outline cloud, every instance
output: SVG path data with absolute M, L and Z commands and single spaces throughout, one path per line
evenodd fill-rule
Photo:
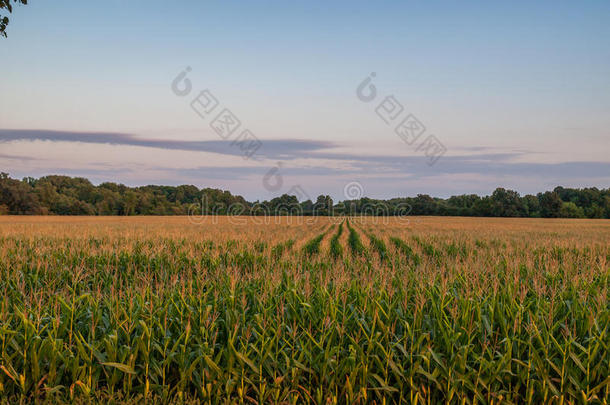
M 460 174 L 509 175 L 532 176 L 540 177 L 549 176 L 572 178 L 578 177 L 605 178 L 610 175 L 610 163 L 598 162 L 532 163 L 513 163 L 507 162 L 491 163 L 483 161 L 473 161 L 467 158 L 459 158 L 447 159 L 443 162 L 439 161 L 435 166 L 428 166 L 425 158 L 415 157 L 404 157 L 399 160 L 386 161 L 384 166 L 378 165 L 378 161 L 364 159 L 352 166 L 346 168 L 306 167 L 286 166 L 282 168 L 282 172 L 291 175 L 301 175 L 324 176 L 338 174 L 358 174 L 375 175 L 392 173 L 420 177 L 431 177 L 448 174 Z M 247 173 L 265 172 L 267 168 L 256 170 L 251 167 L 211 168 L 200 168 L 200 170 L 230 170 L 234 175 L 240 172 Z
M 358 181 L 366 183 L 372 197 L 392 197 L 400 194 L 408 183 L 413 194 L 425 192 L 438 196 L 446 196 L 450 193 L 488 192 L 498 186 L 511 187 L 521 192 L 536 192 L 552 188 L 556 185 L 577 186 L 605 186 L 610 178 L 610 162 L 588 161 L 558 162 L 553 163 L 532 161 L 537 155 L 530 151 L 492 152 L 486 148 L 476 148 L 461 155 L 445 155 L 434 166 L 429 166 L 427 158 L 422 155 L 406 155 L 411 151 L 406 147 L 387 154 L 368 154 L 352 147 L 353 152 L 344 152 L 337 148 L 352 146 L 320 141 L 282 139 L 278 140 L 264 140 L 260 150 L 260 162 L 255 163 L 229 159 L 203 166 L 198 162 L 181 161 L 180 167 L 158 161 L 126 162 L 113 157 L 96 165 L 57 160 L 46 157 L 40 159 L 0 153 L 0 161 L 5 161 L 13 175 L 40 176 L 53 173 L 87 177 L 100 181 L 126 182 L 132 186 L 152 183 L 172 185 L 189 183 L 204 186 L 214 185 L 249 197 L 268 197 L 262 186 L 261 180 L 278 161 L 282 161 L 280 172 L 286 186 L 301 184 L 312 194 L 342 190 L 341 182 Z M 0 129 L 0 143 L 24 141 L 75 142 L 81 143 L 137 146 L 180 151 L 196 151 L 217 153 L 227 156 L 241 155 L 241 150 L 229 141 L 188 141 L 146 138 L 123 133 L 50 131 L 42 130 L 16 130 Z M 282 188 L 278 194 L 288 191 Z
M 237 156 L 242 156 L 243 152 L 238 145 L 233 143 L 233 140 L 192 141 L 165 139 L 146 138 L 124 133 L 96 132 L 76 132 L 28 129 L 24 130 L 0 129 L 0 142 L 29 141 L 76 142 L 94 144 L 103 144 L 148 147 L 170 150 L 209 152 Z M 264 140 L 257 152 L 258 158 L 285 159 L 297 157 L 304 153 L 334 147 L 333 143 L 322 141 L 317 141 L 285 139 L 277 140 Z
M 12 155 L 6 154 L 0 154 L 0 159 L 14 160 L 25 161 L 33 161 L 37 159 L 35 158 L 23 156 Z

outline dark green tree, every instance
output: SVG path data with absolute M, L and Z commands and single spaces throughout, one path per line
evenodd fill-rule
M 528 194 L 522 198 L 525 209 L 526 216 L 531 217 L 540 217 L 540 204 L 538 199 L 535 195 Z
M 517 217 L 524 216 L 526 212 L 525 206 L 517 191 L 508 190 L 501 188 L 497 188 L 493 193 L 491 197 L 493 203 L 492 214 L 493 216 L 504 217 Z
M 7 36 L 6 31 L 9 21 L 8 16 L 4 16 L 0 14 L 0 37 L 4 36 L 6 38 Z M 11 0 L 0 0 L 0 10 L 7 10 L 9 14 L 13 12 L 13 5 L 11 4 Z M 19 4 L 23 4 L 23 5 L 27 4 L 27 0 L 12 0 L 12 3 Z
M 7 207 L 2 209 L 9 214 L 17 215 L 24 214 L 45 214 L 45 212 L 32 188 L 28 183 L 13 179 L 10 178 L 7 173 L 0 173 L 0 205 Z
M 140 187 L 129 187 L 122 184 L 107 182 L 96 186 L 84 178 L 53 175 L 38 178 L 27 177 L 20 181 L 9 177 L 7 173 L 0 173 L 0 214 L 108 215 L 185 215 L 192 213 L 197 215 L 214 214 L 261 215 L 265 214 L 292 215 L 446 215 L 526 217 L 610 218 L 610 189 L 585 188 L 581 189 L 557 187 L 552 191 L 522 197 L 515 191 L 498 188 L 490 196 L 482 197 L 473 194 L 453 196 L 447 199 L 436 198 L 426 195 L 381 200 L 364 197 L 354 200 L 347 200 L 335 205 L 329 195 L 319 195 L 315 203 L 309 200 L 299 203 L 296 197 L 285 194 L 270 201 L 251 203 L 224 190 L 208 188 L 200 189 L 192 185 L 168 186 L 149 185 Z
M 319 195 L 313 208 L 314 215 L 319 215 L 323 216 L 327 215 L 331 215 L 333 210 L 333 201 L 331 197 L 327 195 Z
M 556 192 L 548 192 L 538 194 L 539 204 L 540 204 L 541 216 L 547 218 L 555 218 L 560 216 L 560 210 L 562 205 L 562 201 L 559 196 Z

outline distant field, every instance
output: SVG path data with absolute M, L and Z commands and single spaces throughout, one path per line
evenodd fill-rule
M 610 399 L 610 220 L 520 219 L 436 217 L 387 218 L 213 217 L 190 219 L 186 217 L 0 217 L 0 401 L 138 401 L 293 403 L 608 403 Z

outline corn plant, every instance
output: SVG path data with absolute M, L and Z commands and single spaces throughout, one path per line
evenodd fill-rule
M 370 260 L 357 230 L 346 221 L 348 235 L 342 239 L 342 223 L 327 244 L 322 243 L 333 227 L 327 222 L 305 225 L 252 225 L 244 230 L 228 223 L 207 225 L 215 232 L 204 232 L 186 222 L 171 229 L 162 217 L 139 224 L 117 219 L 66 228 L 12 224 L 0 229 L 0 403 L 361 403 L 468 404 L 529 403 L 610 403 L 610 264 L 609 229 L 604 222 L 589 222 L 567 229 L 563 223 L 505 221 L 506 227 L 480 231 L 486 220 L 441 219 L 418 229 L 406 229 L 400 222 L 365 227 L 371 252 L 385 261 Z M 524 229 L 531 233 L 527 239 L 519 233 Z M 342 258 L 344 248 L 354 253 Z

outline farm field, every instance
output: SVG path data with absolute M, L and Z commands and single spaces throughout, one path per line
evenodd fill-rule
M 326 403 L 494 403 L 610 403 L 610 220 L 431 217 L 394 218 L 214 217 L 26 217 L 0 216 L 0 402 L 59 402 Z

